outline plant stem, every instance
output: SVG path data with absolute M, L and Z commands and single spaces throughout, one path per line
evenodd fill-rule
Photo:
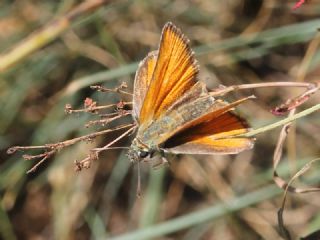
M 253 130 L 243 134 L 237 135 L 235 136 L 238 137 L 251 137 L 256 135 L 273 129 L 286 124 L 293 121 L 308 115 L 320 109 L 320 104 L 318 104 L 314 106 L 303 111 L 288 117 L 284 119 L 269 125 L 256 129 Z

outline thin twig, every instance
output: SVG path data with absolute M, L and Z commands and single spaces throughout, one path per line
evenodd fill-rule
M 61 142 L 60 144 L 63 144 L 63 146 L 69 146 L 74 144 L 80 141 L 92 139 L 110 132 L 121 130 L 125 128 L 132 127 L 130 126 L 135 126 L 135 124 L 128 124 L 126 125 L 122 125 L 112 129 L 107 129 L 102 131 L 96 132 L 86 135 L 76 138 Z
M 304 88 L 311 89 L 316 87 L 316 83 L 295 82 L 294 82 L 269 82 L 265 83 L 245 84 L 238 85 L 234 85 L 226 87 L 227 86 L 221 86 L 218 88 L 214 89 L 209 93 L 213 96 L 222 96 L 230 92 L 245 89 L 266 88 L 264 87 L 299 87 Z
M 252 130 L 246 133 L 233 136 L 234 137 L 252 137 L 259 134 L 273 129 L 284 125 L 288 123 L 298 119 L 306 116 L 316 111 L 320 110 L 320 104 L 318 104 L 294 115 L 286 118 L 277 122 L 268 125 L 257 129 Z
M 112 122 L 125 116 L 131 115 L 131 111 L 126 111 L 113 117 L 106 118 L 97 120 L 89 121 L 85 126 L 85 127 L 89 127 L 93 125 L 99 124 L 104 125 L 106 125 Z
M 127 135 L 131 132 L 133 132 L 137 127 L 138 126 L 134 124 L 130 124 L 130 126 L 134 126 L 128 130 L 112 141 L 103 147 L 101 148 L 95 148 L 90 151 L 93 151 L 97 153 L 100 153 L 101 151 L 108 150 L 109 147 L 120 140 L 121 139 Z
M 99 117 L 104 118 L 109 118 L 114 117 L 119 115 L 119 112 L 111 112 L 113 113 L 100 114 Z M 131 111 L 132 110 L 126 111 L 131 113 L 129 114 L 132 114 Z
M 57 151 L 55 150 L 51 150 L 53 151 L 48 152 L 43 158 L 30 169 L 27 171 L 27 174 L 34 172 L 35 172 L 38 167 L 51 156 Z
M 136 124 L 126 124 L 128 125 L 123 125 L 112 129 L 108 129 L 98 132 L 93 133 L 61 142 L 51 144 L 47 144 L 42 146 L 16 146 L 8 149 L 7 153 L 12 154 L 18 150 L 41 149 L 50 149 L 50 151 L 46 151 L 43 153 L 35 155 L 25 155 L 22 157 L 26 160 L 30 160 L 40 158 L 42 159 L 37 163 L 29 170 L 26 172 L 29 173 L 34 172 L 41 164 L 53 155 L 59 150 L 63 148 L 74 144 L 80 141 L 86 140 L 90 140 L 97 137 L 110 132 L 120 130 L 126 128 L 133 127 L 105 146 L 110 146 L 118 141 L 136 128 Z M 98 158 L 98 154 L 100 151 L 91 152 L 84 160 L 80 161 L 82 162 L 75 161 L 76 165 L 76 170 L 80 170 L 83 168 L 89 168 L 91 161 Z M 120 147 L 112 147 L 115 148 L 122 148 Z
M 79 109 L 72 109 L 72 107 L 68 104 L 66 105 L 65 110 L 66 112 L 71 114 L 74 113 L 85 112 L 89 112 L 94 113 L 96 111 L 107 109 L 113 107 L 117 107 L 118 105 L 118 103 L 114 104 L 111 104 L 107 105 L 97 106 L 89 108 Z M 128 105 L 132 104 L 132 102 L 121 102 L 123 103 L 121 104 Z
M 124 82 L 123 82 L 119 85 L 121 86 L 116 87 L 113 89 L 106 88 L 101 86 L 97 85 L 90 86 L 91 89 L 96 90 L 102 92 L 109 92 L 125 94 L 132 96 L 133 96 L 133 94 L 129 92 L 124 91 L 121 89 L 127 88 L 127 84 Z
M 99 153 L 103 151 L 112 149 L 116 149 L 117 147 L 109 147 L 119 141 L 126 136 L 131 132 L 133 132 L 136 128 L 137 126 L 133 124 L 132 125 L 133 127 L 128 130 L 112 141 L 106 145 L 104 147 L 100 148 L 91 149 L 90 152 L 87 157 L 80 161 L 75 161 L 76 167 L 75 169 L 76 171 L 80 171 L 84 168 L 88 169 L 91 165 L 91 162 L 97 159 L 98 159 Z M 127 147 L 126 148 L 127 150 Z
M 319 90 L 319 85 L 309 89 L 307 91 L 296 97 L 288 100 L 286 103 L 282 104 L 271 110 L 271 114 L 272 113 L 275 115 L 283 115 L 291 110 L 296 108 L 301 105 L 308 100 L 311 96 L 313 94 Z
M 23 150 L 21 151 L 26 150 L 39 149 L 43 149 L 50 148 L 50 147 L 45 145 L 42 145 L 38 146 L 17 146 L 11 147 L 7 150 L 7 154 L 12 154 L 16 152 L 16 151 Z
M 112 129 L 107 129 L 102 131 L 96 132 L 79 137 L 60 142 L 51 144 L 47 144 L 42 146 L 15 146 L 8 149 L 7 152 L 8 154 L 12 154 L 17 151 L 20 150 L 40 149 L 48 149 L 63 148 L 74 144 L 80 141 L 87 140 L 91 140 L 97 137 L 113 131 L 117 131 L 123 129 L 133 126 L 135 126 L 135 124 L 129 124 L 125 125 L 122 125 Z

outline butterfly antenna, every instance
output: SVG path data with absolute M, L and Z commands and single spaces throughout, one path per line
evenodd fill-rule
M 138 167 L 137 172 L 137 190 L 136 194 L 137 198 L 140 198 L 141 196 L 141 176 L 140 165 L 140 161 L 137 161 L 137 169 Z

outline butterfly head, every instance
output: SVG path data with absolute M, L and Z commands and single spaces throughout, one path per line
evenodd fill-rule
M 148 158 L 152 158 L 154 151 L 155 150 L 150 149 L 147 145 L 143 144 L 139 139 L 135 138 L 132 142 L 132 143 L 128 152 L 128 156 L 131 162 L 138 162 L 143 160 L 144 159 Z

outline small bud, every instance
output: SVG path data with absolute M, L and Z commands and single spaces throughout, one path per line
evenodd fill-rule
M 19 148 L 17 146 L 13 146 L 15 147 L 12 147 L 7 150 L 7 154 L 12 154 L 16 152 Z
M 71 104 L 66 104 L 65 107 L 65 112 L 68 114 L 72 113 L 72 109 L 73 111 Z

